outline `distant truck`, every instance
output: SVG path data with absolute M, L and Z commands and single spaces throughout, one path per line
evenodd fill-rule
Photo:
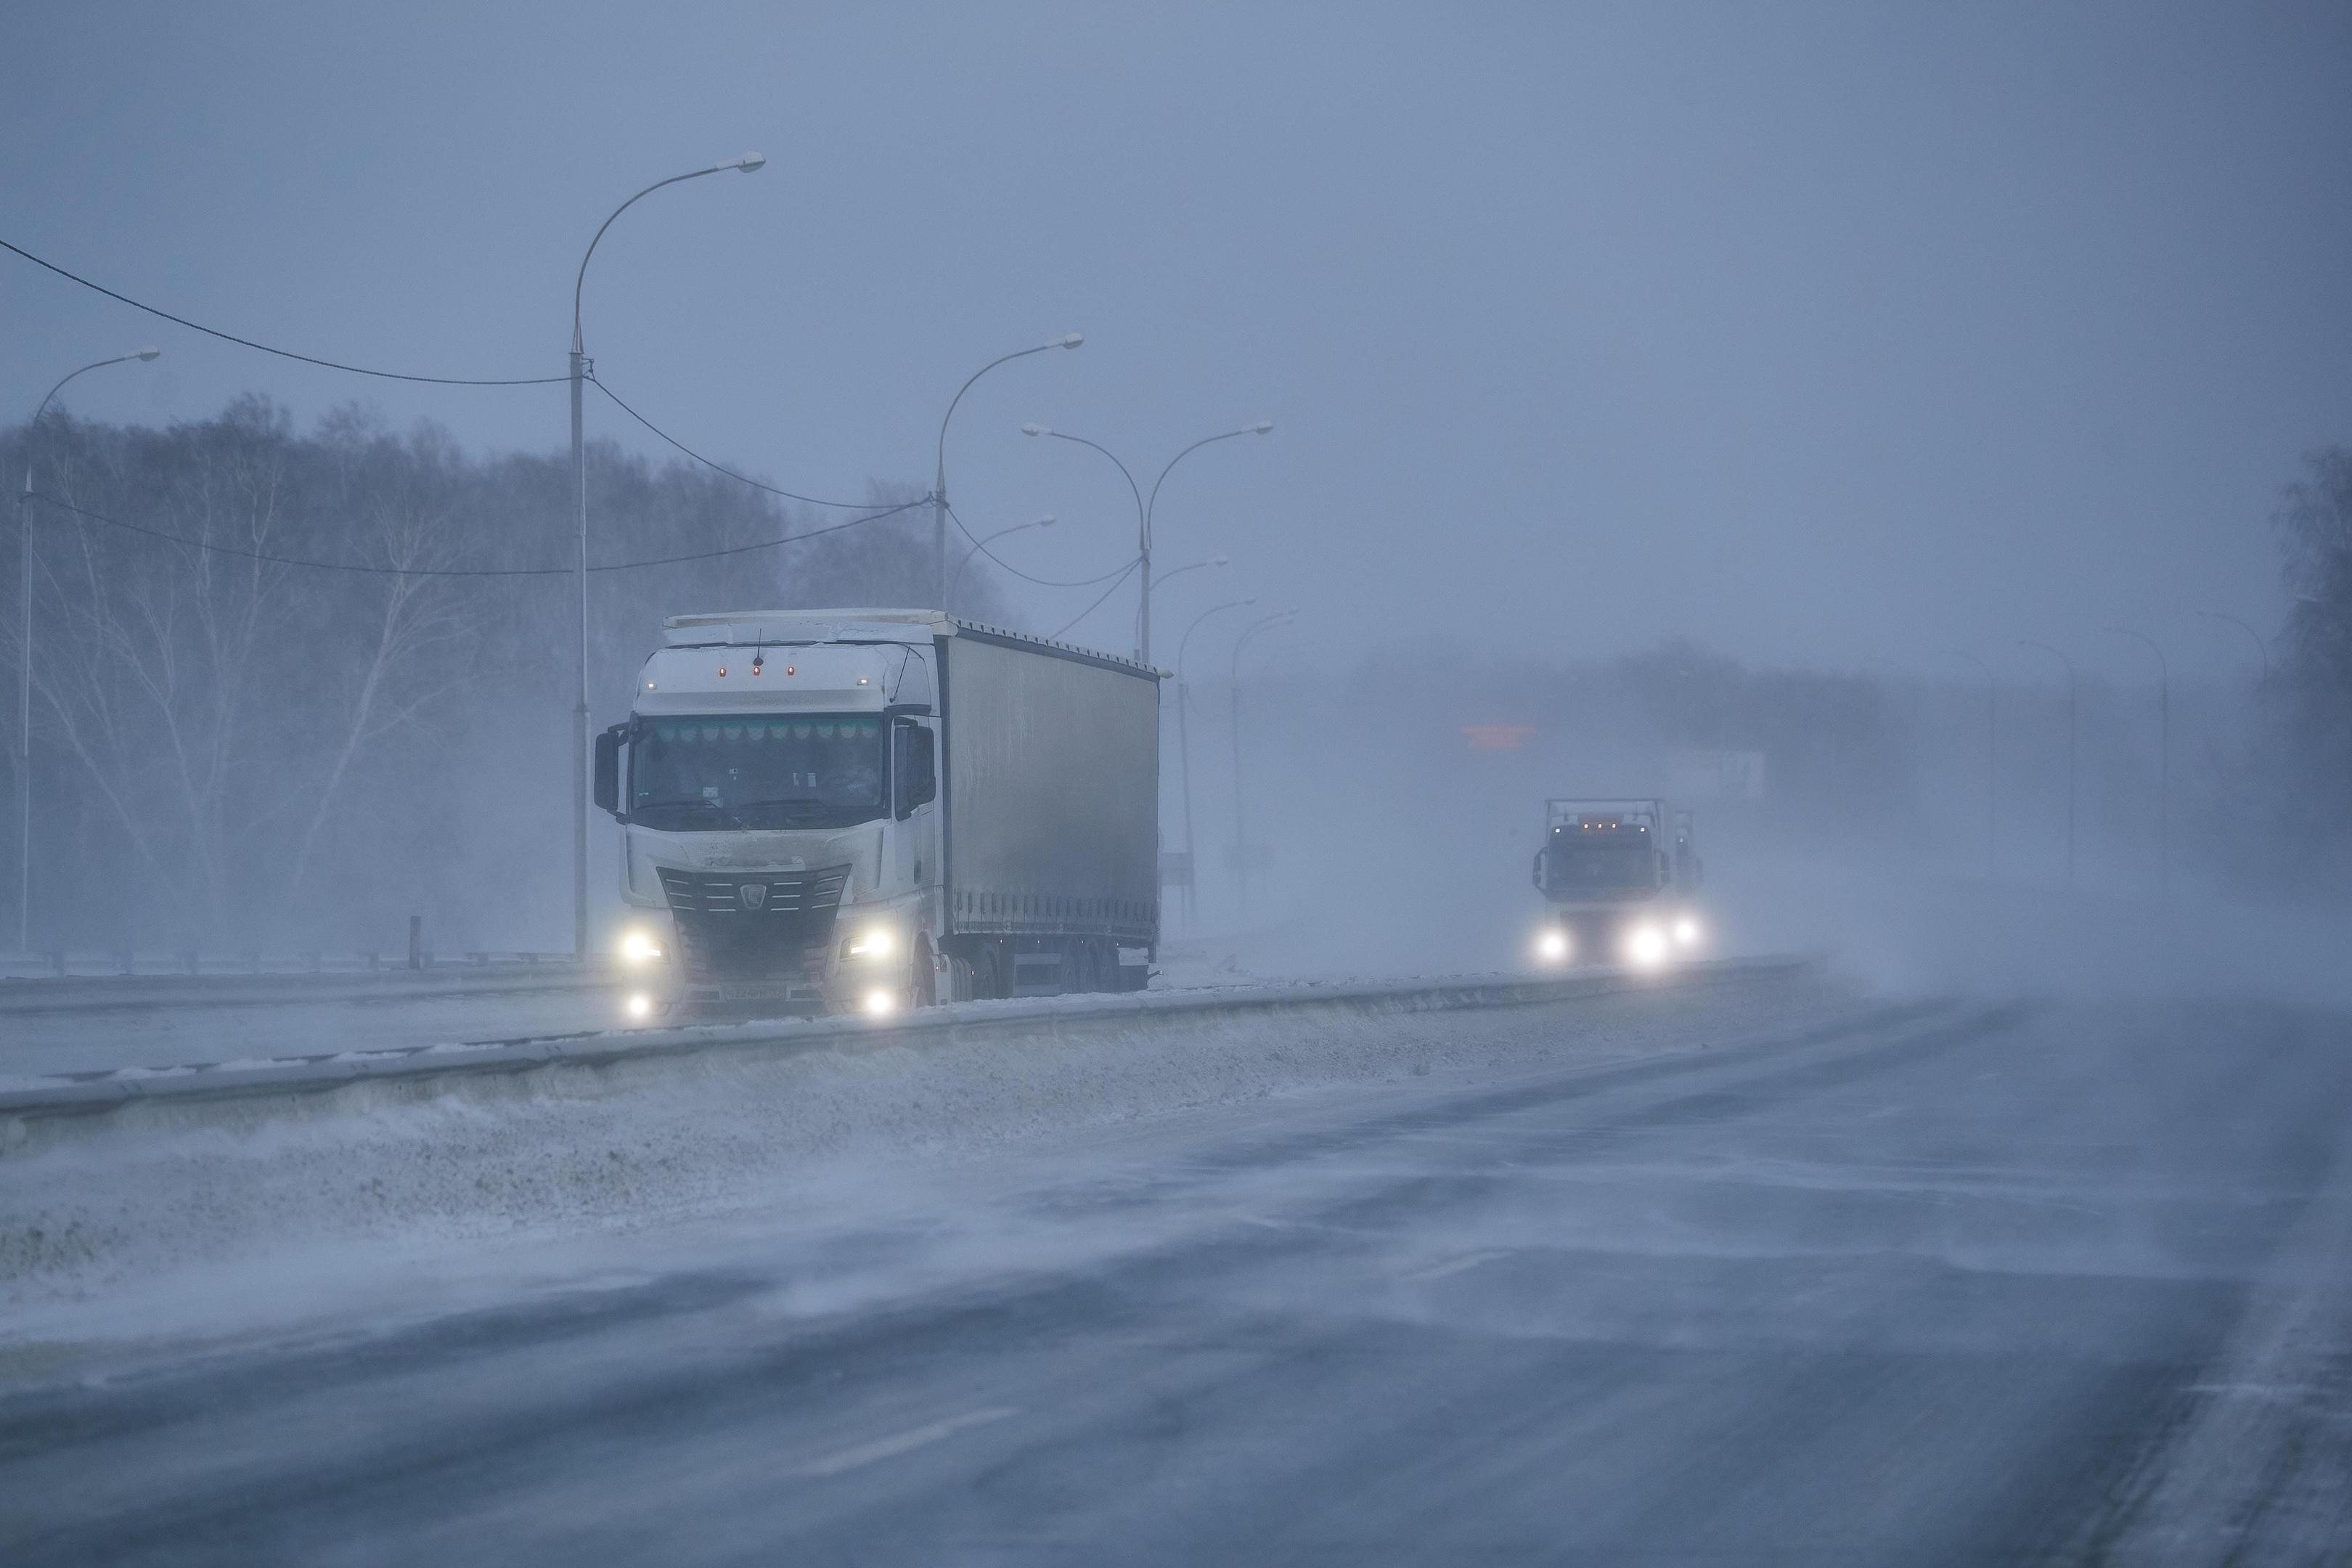
M 855 1011 L 880 1015 L 939 1001 L 1143 989 L 1158 941 L 1159 672 L 1131 660 L 918 609 L 845 609 L 686 615 L 665 621 L 666 644 L 639 672 L 631 717 L 597 738 L 593 795 L 624 827 L 622 896 L 640 914 L 621 934 L 621 954 L 646 981 L 627 996 L 627 1011 L 759 1016 Z
M 1618 962 L 1649 968 L 1698 950 L 1706 936 L 1697 900 L 1704 869 L 1695 844 L 1693 814 L 1660 799 L 1552 799 L 1546 801 L 1546 832 L 1532 868 L 1535 885 L 1550 906 L 1536 936 L 1536 957 L 1547 965 Z

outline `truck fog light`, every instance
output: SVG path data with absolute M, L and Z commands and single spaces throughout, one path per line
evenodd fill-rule
M 631 1019 L 641 1020 L 649 1017 L 654 1007 L 651 996 L 644 993 L 633 993 L 626 998 L 625 1007 L 627 1015 Z
M 1684 916 L 1675 921 L 1673 930 L 1674 937 L 1678 943 L 1685 946 L 1694 945 L 1698 942 L 1702 933 L 1698 923 L 1693 917 Z
M 865 1011 L 871 1016 L 884 1016 L 895 1012 L 897 1005 L 897 999 L 887 989 L 875 988 L 866 994 L 863 1004 Z
M 1544 931 L 1538 938 L 1537 946 L 1539 958 L 1549 962 L 1559 962 L 1566 959 L 1570 953 L 1570 942 L 1566 931 L 1556 928 Z

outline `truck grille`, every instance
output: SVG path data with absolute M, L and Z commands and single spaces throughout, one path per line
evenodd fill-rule
M 838 909 L 848 883 L 849 866 L 806 871 L 694 872 L 663 868 L 659 878 L 677 926 L 680 961 L 687 977 L 704 980 L 820 979 Z
M 658 874 L 672 910 L 681 913 L 778 918 L 803 912 L 833 910 L 839 905 L 851 868 L 845 866 L 814 871 L 698 873 L 663 868 Z M 748 885 L 763 890 L 746 900 L 740 889 Z

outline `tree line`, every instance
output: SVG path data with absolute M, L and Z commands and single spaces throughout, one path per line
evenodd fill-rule
M 16 514 L 31 530 L 34 947 L 317 950 L 394 947 L 406 911 L 432 910 L 446 945 L 568 947 L 570 717 L 579 631 L 571 466 L 565 454 L 470 455 L 432 425 L 395 432 L 358 406 L 337 410 L 305 433 L 272 402 L 247 395 L 214 418 L 158 428 L 85 423 L 57 414 L 0 435 L 0 463 L 37 492 Z M 723 608 L 919 603 L 931 596 L 928 514 L 903 513 L 772 548 L 755 548 L 859 516 L 798 507 L 682 460 L 655 464 L 600 443 L 588 449 L 593 563 L 735 551 L 654 567 L 590 575 L 591 693 L 600 724 L 625 710 L 630 679 L 669 613 Z M 16 809 L 28 774 L 10 701 L 6 889 L 16 888 Z M 26 656 L 20 550 L 5 552 L 9 674 Z M 977 573 L 965 583 L 974 614 L 1002 615 Z M 877 510 L 922 493 L 875 484 Z

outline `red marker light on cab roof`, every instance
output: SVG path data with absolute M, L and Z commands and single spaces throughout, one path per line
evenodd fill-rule
M 717 668 L 717 675 L 720 678 L 725 678 L 728 673 L 727 666 L 721 665 Z

